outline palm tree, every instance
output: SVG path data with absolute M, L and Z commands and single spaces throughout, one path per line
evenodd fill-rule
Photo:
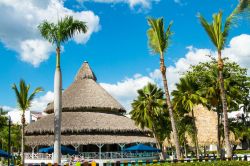
M 157 143 L 157 148 L 161 148 L 161 136 L 164 131 L 161 130 L 164 128 L 159 128 L 162 126 L 158 125 L 163 121 L 166 123 L 165 117 L 162 117 L 162 114 L 164 114 L 164 109 L 165 101 L 163 97 L 164 94 L 162 90 L 155 85 L 150 83 L 149 82 L 146 86 L 141 89 L 138 90 L 138 95 L 137 99 L 134 100 L 132 104 L 132 110 L 130 113 L 131 117 L 135 122 L 135 124 L 142 128 L 146 127 L 152 130 L 154 138 L 156 139 Z
M 218 76 L 220 87 L 220 93 L 224 118 L 223 124 L 224 126 L 224 132 L 227 157 L 230 158 L 232 157 L 232 153 L 231 146 L 229 140 L 228 118 L 227 111 L 228 113 L 228 108 L 226 99 L 226 95 L 224 87 L 223 70 L 223 61 L 221 52 L 225 46 L 227 37 L 228 37 L 229 31 L 233 23 L 233 21 L 236 17 L 238 15 L 242 13 L 247 9 L 248 12 L 249 10 L 249 0 L 241 0 L 238 5 L 232 13 L 227 17 L 225 22 L 223 26 L 222 17 L 222 13 L 221 11 L 215 14 L 213 14 L 213 19 L 212 23 L 208 23 L 204 17 L 200 14 L 198 16 L 201 23 L 207 34 L 214 45 L 216 47 L 218 55 Z
M 24 138 L 25 120 L 25 111 L 29 109 L 31 107 L 32 101 L 37 93 L 38 93 L 44 90 L 40 87 L 38 87 L 30 94 L 29 95 L 30 86 L 29 84 L 27 85 L 24 80 L 21 79 L 19 83 L 19 88 L 15 85 L 17 84 L 13 84 L 12 89 L 14 90 L 16 97 L 17 101 L 17 105 L 18 107 L 22 112 L 21 124 L 22 126 L 22 136 L 21 143 L 22 141 L 21 150 L 21 157 L 22 165 L 24 166 L 24 143 L 25 145 Z
M 186 134 L 188 134 L 194 141 L 195 139 L 195 135 L 193 134 L 197 131 L 194 130 L 196 130 L 193 122 L 193 118 L 188 115 L 179 115 L 181 116 L 177 116 L 177 125 L 179 140 L 182 145 L 183 145 L 184 149 L 184 153 L 186 158 L 187 156 L 187 143 L 186 145 L 187 141 Z
M 171 125 L 174 137 L 174 143 L 175 143 L 177 159 L 180 159 L 181 157 L 179 141 L 177 132 L 175 120 L 174 118 L 172 105 L 170 99 L 167 80 L 166 75 L 166 68 L 164 60 L 164 54 L 167 49 L 169 45 L 169 39 L 172 34 L 171 29 L 172 23 L 171 21 L 165 33 L 164 29 L 164 25 L 163 18 L 153 19 L 155 18 L 148 18 L 148 23 L 150 27 L 147 32 L 149 45 L 152 50 L 153 53 L 161 55 L 160 56 L 160 69 L 162 76 L 166 99 L 166 102 L 168 106 L 169 114 L 171 121 Z
M 198 135 L 197 130 L 195 122 L 194 112 L 193 109 L 195 105 L 201 104 L 205 104 L 206 102 L 206 98 L 202 97 L 199 91 L 200 89 L 199 85 L 196 82 L 193 77 L 187 76 L 181 78 L 179 83 L 176 84 L 177 89 L 172 92 L 174 107 L 175 110 L 178 110 L 178 106 L 179 108 L 180 106 L 188 112 L 191 112 L 192 116 L 192 122 L 195 129 L 193 135 L 196 152 L 196 156 L 198 159 L 199 155 L 199 147 L 197 133 Z
M 63 19 L 62 19 L 56 24 L 45 21 L 38 26 L 40 32 L 43 37 L 51 43 L 56 45 L 56 67 L 54 81 L 54 111 L 55 115 L 54 120 L 54 134 L 55 138 L 54 147 L 54 163 L 60 163 L 61 159 L 61 122 L 62 100 L 62 79 L 60 65 L 60 50 L 61 44 L 67 41 L 74 36 L 75 33 L 82 33 L 80 32 L 86 33 L 87 31 L 87 27 L 85 22 L 74 20 L 72 16 L 67 16 Z

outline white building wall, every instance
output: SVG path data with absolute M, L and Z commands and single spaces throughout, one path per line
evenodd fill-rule
M 17 124 L 21 124 L 21 121 L 22 111 L 10 111 L 9 110 L 8 115 L 11 119 L 12 123 Z M 25 111 L 25 119 L 26 123 L 30 123 L 32 122 L 32 118 L 31 113 L 30 111 Z

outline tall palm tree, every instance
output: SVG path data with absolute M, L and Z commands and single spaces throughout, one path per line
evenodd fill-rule
M 162 126 L 158 125 L 163 121 L 166 123 L 165 117 L 162 117 L 165 111 L 164 110 L 165 101 L 163 97 L 164 94 L 162 90 L 155 85 L 150 83 L 149 82 L 146 86 L 141 89 L 138 90 L 138 97 L 133 101 L 132 106 L 132 110 L 130 113 L 131 117 L 135 122 L 135 124 L 142 128 L 146 127 L 152 130 L 154 138 L 156 139 L 157 143 L 157 148 L 161 149 L 161 135 L 164 131 L 160 130 L 164 128 L 158 129 Z M 163 155 L 160 156 L 163 157 Z
M 152 50 L 153 53 L 161 55 L 160 56 L 160 69 L 162 77 L 165 93 L 166 98 L 166 102 L 168 106 L 170 119 L 171 119 L 171 125 L 174 137 L 174 141 L 176 150 L 177 159 L 181 159 L 181 155 L 179 141 L 177 132 L 176 125 L 174 117 L 172 105 L 170 99 L 167 80 L 166 75 L 166 68 L 164 60 L 164 54 L 167 49 L 169 45 L 169 41 L 170 37 L 172 34 L 171 29 L 172 23 L 171 21 L 165 33 L 164 24 L 163 18 L 153 19 L 155 18 L 148 18 L 148 23 L 150 27 L 147 32 L 149 45 Z
M 222 55 L 221 53 L 226 44 L 226 40 L 228 36 L 229 32 L 230 29 L 237 15 L 244 13 L 246 11 L 250 12 L 249 11 L 249 7 L 250 3 L 249 0 L 240 0 L 239 4 L 237 6 L 233 12 L 227 17 L 225 22 L 223 25 L 222 17 L 222 13 L 221 11 L 215 14 L 213 14 L 213 19 L 212 23 L 208 23 L 204 17 L 200 14 L 198 16 L 201 23 L 207 34 L 214 45 L 216 47 L 218 55 L 218 76 L 220 87 L 220 93 L 224 118 L 223 124 L 224 126 L 224 132 L 227 157 L 230 158 L 232 157 L 232 153 L 231 146 L 229 140 L 228 118 L 227 111 L 228 113 L 228 108 L 226 99 L 226 95 L 224 87 L 223 70 L 223 62 Z
M 30 94 L 29 95 L 30 85 L 25 83 L 25 81 L 21 79 L 19 83 L 19 88 L 15 85 L 17 84 L 13 84 L 12 89 L 14 90 L 16 97 L 17 101 L 17 105 L 18 107 L 22 112 L 21 122 L 22 128 L 21 149 L 21 157 L 22 165 L 24 166 L 24 143 L 25 145 L 24 138 L 25 120 L 25 111 L 29 109 L 31 107 L 32 101 L 37 93 L 38 93 L 44 90 L 40 87 L 38 87 Z
M 86 33 L 87 31 L 87 27 L 85 22 L 74 20 L 72 16 L 67 16 L 63 19 L 59 20 L 57 24 L 51 23 L 47 21 L 46 20 L 39 25 L 38 28 L 42 36 L 51 43 L 56 45 L 56 67 L 54 79 L 54 115 L 55 113 L 54 122 L 54 163 L 61 163 L 61 122 L 62 100 L 62 78 L 60 64 L 60 52 L 61 44 L 67 41 L 71 38 L 77 33 L 82 33 L 80 32 Z
M 201 93 L 199 92 L 200 88 L 198 84 L 196 82 L 193 77 L 187 76 L 181 78 L 179 83 L 176 84 L 177 89 L 172 92 L 174 107 L 175 110 L 178 110 L 179 105 L 180 106 L 188 112 L 191 112 L 192 118 L 192 122 L 194 127 L 194 131 L 193 135 L 196 152 L 196 156 L 198 159 L 199 155 L 199 147 L 197 133 L 198 135 L 197 130 L 195 122 L 194 112 L 193 109 L 195 105 L 201 104 L 205 104 L 206 102 L 206 98 L 202 97 Z

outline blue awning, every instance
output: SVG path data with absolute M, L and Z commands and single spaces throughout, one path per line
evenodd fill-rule
M 137 145 L 129 147 L 124 149 L 124 151 L 129 152 L 159 152 L 162 150 L 153 147 L 142 144 L 137 144 Z
M 0 157 L 10 158 L 9 157 L 11 158 L 12 156 L 7 153 L 9 152 L 6 152 L 0 149 Z
M 70 148 L 63 146 L 61 146 L 61 153 L 63 154 L 67 154 L 71 155 L 78 154 L 78 152 Z M 52 147 L 46 147 L 48 148 L 43 148 L 39 149 L 39 152 L 42 153 L 53 153 L 54 152 L 54 148 Z

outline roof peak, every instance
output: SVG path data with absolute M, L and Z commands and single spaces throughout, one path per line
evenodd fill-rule
M 90 67 L 88 62 L 86 61 L 85 60 L 78 72 L 76 76 L 75 77 L 75 81 L 78 80 L 87 79 L 91 79 L 95 81 L 97 80 L 97 79 L 94 73 Z

